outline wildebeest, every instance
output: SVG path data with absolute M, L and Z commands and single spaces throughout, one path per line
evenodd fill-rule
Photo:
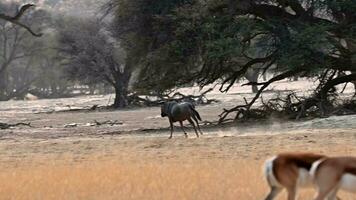
M 168 101 L 170 102 L 165 102 L 161 107 L 161 116 L 164 117 L 168 117 L 170 123 L 171 133 L 169 139 L 173 138 L 172 137 L 173 131 L 173 123 L 175 122 L 179 122 L 182 129 L 185 135 L 187 138 L 187 134 L 184 129 L 183 125 L 183 121 L 188 120 L 189 122 L 193 127 L 198 138 L 199 136 L 196 126 L 193 121 L 193 119 L 196 123 L 200 134 L 202 134 L 198 121 L 199 119 L 201 122 L 201 118 L 199 114 L 195 109 L 194 105 L 188 102 L 184 102 L 178 103 L 174 101 Z

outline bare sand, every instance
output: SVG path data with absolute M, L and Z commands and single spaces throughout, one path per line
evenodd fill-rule
M 231 124 L 223 126 L 202 126 L 203 136 L 197 139 L 192 129 L 188 128 L 189 138 L 185 139 L 177 126 L 173 139 L 168 140 L 169 132 L 167 119 L 161 118 L 159 108 L 139 108 L 119 111 L 44 113 L 40 112 L 51 110 L 62 110 L 71 107 L 83 107 L 98 104 L 104 105 L 110 101 L 110 96 L 89 96 L 76 98 L 49 100 L 0 102 L 0 121 L 9 123 L 30 122 L 33 127 L 19 127 L 0 131 L 0 199 L 185 199 L 189 200 L 204 199 L 236 199 L 247 200 L 262 199 L 269 192 L 262 173 L 262 165 L 265 159 L 277 153 L 286 151 L 313 152 L 331 155 L 356 155 L 356 116 L 335 116 L 327 118 L 304 121 L 279 121 L 272 119 L 268 121 L 243 124 Z M 242 97 L 252 98 L 248 88 L 234 90 L 227 94 L 222 95 L 215 90 L 210 96 L 219 99 L 220 103 L 197 107 L 204 120 L 214 121 L 222 109 L 243 101 Z M 263 95 L 269 97 L 290 89 L 303 93 L 313 84 L 309 81 L 303 80 L 295 83 L 283 82 Z M 118 120 L 124 124 L 115 126 L 89 126 L 93 121 Z M 314 190 L 302 190 L 300 199 L 312 199 Z M 340 193 L 342 199 L 356 199 L 354 194 Z M 190 88 L 181 91 L 192 93 L 197 92 Z M 74 122 L 76 127 L 64 127 Z M 351 87 L 344 96 L 351 94 Z M 285 193 L 278 199 L 285 199 Z

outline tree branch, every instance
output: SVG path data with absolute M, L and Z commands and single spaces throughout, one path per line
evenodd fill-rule
M 24 28 L 30 33 L 34 36 L 36 37 L 40 37 L 44 34 L 40 33 L 36 33 L 28 26 L 20 22 L 19 21 L 19 20 L 28 9 L 35 6 L 34 4 L 26 4 L 22 6 L 16 15 L 12 17 L 4 14 L 0 13 L 0 19 L 2 19 L 10 22 L 23 28 Z
M 272 83 L 278 81 L 279 81 L 292 76 L 295 75 L 295 74 L 303 71 L 303 68 L 297 68 L 283 73 L 276 76 L 271 79 L 263 84 L 263 85 L 256 94 L 254 98 L 248 104 L 244 105 L 239 105 L 229 110 L 224 109 L 224 111 L 219 115 L 220 117 L 219 121 L 220 123 L 225 121 L 225 118 L 232 112 L 240 111 L 236 114 L 238 115 L 241 113 L 240 109 L 245 109 L 246 111 L 250 110 L 251 107 L 256 101 L 260 96 L 265 89 Z
M 320 91 L 320 96 L 321 100 L 326 100 L 327 96 L 327 94 L 331 88 L 335 86 L 340 84 L 349 82 L 354 81 L 356 80 L 356 73 L 354 73 L 352 74 L 340 77 L 327 81 L 323 88 Z
M 278 3 L 283 6 L 287 7 L 289 6 L 296 14 L 297 15 L 299 16 L 305 13 L 305 10 L 299 1 L 293 0 L 278 0 Z
M 273 59 L 276 52 L 273 52 L 272 54 L 266 57 L 260 58 L 256 58 L 251 60 L 244 65 L 240 70 L 235 72 L 229 77 L 224 80 L 220 88 L 220 91 L 223 92 L 227 92 L 233 85 L 238 77 L 245 74 L 248 69 L 252 66 L 259 63 L 265 63 Z M 228 86 L 225 89 L 223 88 L 226 83 L 227 83 L 230 82 Z

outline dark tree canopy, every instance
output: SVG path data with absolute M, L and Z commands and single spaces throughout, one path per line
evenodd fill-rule
M 114 0 L 111 5 L 116 7 L 116 13 L 113 25 L 115 34 L 120 40 L 128 56 L 129 62 L 140 66 L 141 72 L 140 74 L 146 74 L 147 80 L 145 81 L 140 80 L 140 83 L 136 86 L 140 88 L 143 87 L 158 90 L 162 90 L 173 87 L 175 85 L 179 85 L 178 81 L 184 83 L 187 81 L 181 81 L 172 77 L 168 78 L 168 76 L 173 74 L 187 80 L 190 70 L 187 65 L 186 71 L 184 68 L 180 67 L 179 59 L 174 55 L 169 63 L 166 60 L 171 52 L 166 51 L 165 45 L 169 45 L 172 41 L 176 39 L 174 32 L 177 28 L 177 21 L 172 19 L 176 8 L 182 6 L 189 4 L 193 4 L 193 0 L 177 0 L 147 1 L 140 1 L 122 0 L 118 1 Z M 162 66 L 168 64 L 164 71 L 159 70 L 155 71 L 156 68 L 150 66 Z M 154 77 L 155 80 L 160 80 L 160 84 L 155 84 L 158 82 L 149 79 Z M 162 58 L 163 60 L 155 59 L 157 58 Z M 152 71 L 146 69 L 152 69 Z
M 126 49 L 128 54 L 132 53 L 136 62 L 142 66 L 140 81 L 153 88 L 166 89 L 180 84 L 195 82 L 203 86 L 218 81 L 222 81 L 221 91 L 226 93 L 249 69 L 259 67 L 264 71 L 268 70 L 273 66 L 277 73 L 275 77 L 263 83 L 250 83 L 250 85 L 260 85 L 261 87 L 254 100 L 249 104 L 248 108 L 252 105 L 265 88 L 274 82 L 296 76 L 320 77 L 320 84 L 315 96 L 323 101 L 327 99 L 328 93 L 334 85 L 356 80 L 356 75 L 350 72 L 356 71 L 356 1 L 326 0 L 252 0 L 164 1 L 116 0 L 118 6 L 115 24 L 117 28 L 118 37 L 126 42 Z
M 111 86 L 115 89 L 116 95 L 114 106 L 117 107 L 125 107 L 127 104 L 128 86 L 131 75 L 131 70 L 124 62 L 125 54 L 119 46 L 118 42 L 112 37 L 110 32 L 108 32 L 100 21 L 95 19 L 69 19 L 64 22 L 59 34 L 59 42 L 61 45 L 61 51 L 63 55 L 67 60 L 63 65 L 65 66 L 67 73 L 67 77 L 72 80 L 79 80 L 83 83 L 90 84 L 94 84 L 99 82 L 103 82 Z
M 280 71 L 299 68 L 301 71 L 311 73 L 323 69 L 352 70 L 355 66 L 351 59 L 354 54 L 356 4 L 352 1 L 253 1 L 209 1 L 205 2 L 197 1 L 158 1 L 128 1 L 118 0 L 119 6 L 116 23 L 119 31 L 119 36 L 127 42 L 129 50 L 141 51 L 139 58 L 151 63 L 164 60 L 168 64 L 183 68 L 188 64 L 190 69 L 196 64 L 202 64 L 203 69 L 198 72 L 202 75 L 202 85 L 228 75 L 228 80 L 232 80 L 248 67 L 258 63 L 272 63 L 278 64 Z M 262 56 L 256 58 L 256 51 Z

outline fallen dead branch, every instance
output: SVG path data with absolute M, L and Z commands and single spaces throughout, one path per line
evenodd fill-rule
M 89 107 L 77 108 L 72 108 L 72 106 L 71 105 L 67 105 L 65 106 L 69 109 L 60 110 L 56 111 L 53 109 L 46 111 L 37 112 L 34 114 L 47 114 L 69 112 L 78 112 L 89 111 L 87 112 L 91 111 L 95 111 L 103 109 L 106 109 L 107 107 L 97 105 L 97 104 L 94 105 Z
M 243 85 L 243 86 L 247 85 L 251 85 L 262 86 L 258 91 L 255 96 L 250 102 L 245 105 L 238 105 L 231 109 L 224 109 L 224 111 L 219 115 L 220 119 L 219 120 L 221 124 L 225 120 L 228 115 L 232 113 L 236 113 L 234 120 L 236 120 L 240 119 L 240 115 L 242 114 L 243 118 L 247 118 L 245 117 L 249 116 L 250 110 L 254 103 L 258 100 L 265 89 L 273 83 L 277 81 L 279 81 L 292 76 L 300 72 L 301 69 L 293 69 L 277 75 L 266 82 L 259 83 L 253 82 L 248 83 Z
M 243 120 L 251 118 L 264 118 L 276 113 L 285 117 L 295 119 L 299 119 L 307 117 L 326 117 L 335 113 L 349 113 L 356 112 L 348 108 L 343 108 L 343 106 L 336 106 L 335 102 L 338 96 L 337 91 L 335 87 L 340 84 L 356 81 L 356 74 L 352 73 L 348 75 L 340 73 L 340 71 L 334 70 L 327 70 L 318 78 L 319 84 L 315 90 L 313 95 L 309 97 L 299 97 L 293 92 L 289 94 L 283 99 L 279 98 L 273 99 L 267 102 L 263 102 L 261 107 L 252 109 L 252 107 L 259 98 L 266 88 L 276 81 L 279 81 L 292 76 L 300 72 L 301 69 L 294 69 L 275 76 L 268 81 L 259 83 L 255 82 L 250 82 L 243 85 L 249 85 L 262 86 L 250 102 L 245 101 L 245 105 L 238 105 L 230 109 L 224 109 L 222 113 L 218 116 L 220 117 L 219 122 L 221 123 L 225 122 L 228 116 L 232 113 L 237 114 L 233 120 Z
M 123 125 L 123 122 L 121 122 L 117 120 L 114 121 L 110 120 L 105 121 L 101 122 L 100 122 L 96 120 L 94 120 L 95 125 L 97 126 L 108 125 L 112 126 L 119 125 Z
M 21 126 L 25 126 L 32 127 L 30 123 L 25 123 L 21 122 L 23 123 L 10 124 L 6 123 L 0 123 L 0 129 L 8 129 L 14 127 Z
M 93 121 L 95 122 L 83 124 L 81 123 L 73 123 L 65 124 L 64 127 L 67 128 L 73 128 L 81 126 L 91 127 L 94 126 L 100 126 L 107 125 L 112 126 L 123 125 L 123 122 L 121 122 L 117 120 L 109 120 L 101 122 L 100 122 L 96 120 Z
M 326 105 L 322 106 L 321 100 L 317 98 L 313 95 L 310 97 L 301 97 L 292 92 L 285 96 L 284 97 L 278 96 L 275 98 L 270 99 L 266 102 L 261 96 L 261 103 L 262 105 L 256 108 L 251 108 L 247 102 L 245 105 L 240 105 L 233 108 L 229 110 L 225 109 L 223 113 L 220 116 L 219 124 L 224 123 L 230 121 L 240 121 L 262 119 L 266 119 L 272 116 L 276 118 L 293 119 L 297 120 L 299 119 L 306 118 L 325 117 L 333 115 L 343 115 L 356 114 L 356 99 L 345 100 L 338 104 L 335 105 L 336 99 L 329 101 Z M 233 119 L 227 119 L 226 116 L 232 112 L 236 112 L 236 117 Z

